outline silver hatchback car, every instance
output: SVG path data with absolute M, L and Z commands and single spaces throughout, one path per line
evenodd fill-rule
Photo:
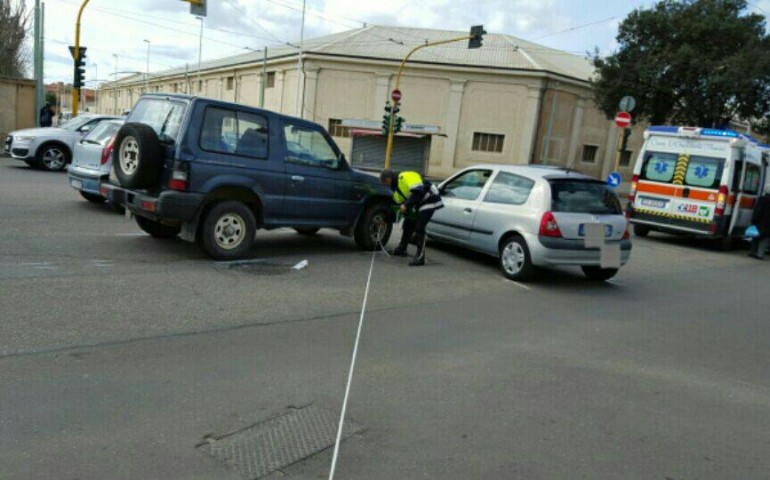
M 602 281 L 612 278 L 621 266 L 628 262 L 632 247 L 627 222 L 617 195 L 605 182 L 566 169 L 538 166 L 478 165 L 461 171 L 441 184 L 440 189 L 445 207 L 435 213 L 427 228 L 428 237 L 433 240 L 455 244 L 499 258 L 501 270 L 506 277 L 513 280 L 527 280 L 536 267 L 571 265 L 581 267 L 588 279 Z

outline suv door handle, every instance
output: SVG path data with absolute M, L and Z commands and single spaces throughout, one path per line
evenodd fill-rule
M 303 176 L 295 175 L 291 177 L 292 182 L 299 183 L 300 183 L 304 182 L 305 178 Z

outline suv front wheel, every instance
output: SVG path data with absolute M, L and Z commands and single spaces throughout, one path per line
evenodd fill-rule
M 354 239 L 358 247 L 363 250 L 372 251 L 379 247 L 384 247 L 389 241 L 393 226 L 390 218 L 392 214 L 390 209 L 385 204 L 376 204 L 371 206 L 364 212 L 355 229 L 354 234 Z
M 217 204 L 209 210 L 204 219 L 200 232 L 200 240 L 203 250 L 214 259 L 221 260 L 231 260 L 243 257 L 251 248 L 253 244 L 256 230 L 256 221 L 253 213 L 247 206 L 240 202 L 234 201 L 226 201 Z

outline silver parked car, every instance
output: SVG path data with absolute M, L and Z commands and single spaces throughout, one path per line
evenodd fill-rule
M 83 114 L 57 127 L 48 127 L 20 130 L 9 133 L 5 141 L 4 149 L 12 158 L 26 162 L 30 167 L 43 169 L 51 171 L 63 171 L 70 162 L 74 146 L 79 140 L 103 120 L 120 118 L 113 116 Z
M 83 138 L 75 144 L 72 163 L 68 170 L 68 180 L 71 186 L 80 192 L 83 197 L 90 202 L 101 203 L 107 200 L 100 194 L 100 183 L 107 180 L 110 172 L 114 137 L 124 122 L 123 120 L 106 120 L 101 122 Z
M 569 265 L 580 266 L 587 277 L 593 280 L 607 280 L 617 273 L 617 266 L 625 264 L 630 258 L 631 246 L 627 222 L 617 195 L 604 182 L 566 169 L 534 166 L 479 165 L 463 170 L 441 184 L 440 189 L 446 207 L 435 213 L 427 228 L 429 238 L 462 246 L 497 257 L 504 275 L 513 280 L 524 280 L 531 276 L 535 267 Z M 586 231 L 598 231 L 601 244 L 601 227 L 586 227 L 592 224 L 603 224 L 605 247 L 587 244 Z M 620 259 L 615 258 L 612 266 L 608 266 L 608 253 L 619 248 Z

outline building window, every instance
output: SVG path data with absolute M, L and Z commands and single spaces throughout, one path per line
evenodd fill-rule
M 474 135 L 472 150 L 476 151 L 498 153 L 502 153 L 503 149 L 505 135 L 483 133 L 475 132 Z
M 619 165 L 622 167 L 626 167 L 630 166 L 633 152 L 629 150 L 624 150 L 621 154 Z
M 203 81 L 201 80 L 200 79 L 197 83 L 197 90 L 198 92 L 202 92 L 203 86 Z
M 342 121 L 338 119 L 329 119 L 328 130 L 331 136 L 335 137 L 346 138 L 350 138 L 350 128 L 348 127 L 342 126 Z
M 234 81 L 234 77 L 232 76 L 226 78 L 226 89 L 229 90 L 233 90 Z
M 275 86 L 275 72 L 267 72 L 266 88 L 274 88 Z
M 593 164 L 596 163 L 596 160 L 598 152 L 598 146 L 592 145 L 584 145 L 582 155 L 581 162 Z

